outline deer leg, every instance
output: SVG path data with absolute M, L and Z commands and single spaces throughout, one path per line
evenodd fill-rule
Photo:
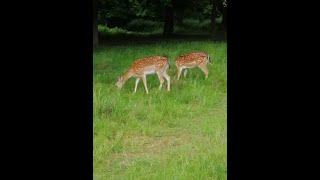
M 208 77 L 208 71 L 207 67 L 205 63 L 201 63 L 203 64 L 199 64 L 198 67 L 203 71 L 205 75 L 205 79 L 209 78 Z
M 167 71 L 166 69 L 163 73 L 163 75 L 167 81 L 167 90 L 170 91 L 170 77 L 167 73 Z
M 161 73 L 157 73 L 160 83 L 159 88 L 160 91 L 162 87 L 164 81 L 163 76 Z
M 146 81 L 146 75 L 143 75 L 142 78 L 145 89 L 147 94 L 149 94 Z
M 134 94 L 135 92 L 136 94 L 138 84 L 140 79 L 141 78 L 137 78 L 135 84 Z
M 183 69 L 184 68 L 178 68 L 178 81 L 180 78 L 181 73 Z
M 186 77 L 187 71 L 187 67 L 184 71 L 184 77 Z

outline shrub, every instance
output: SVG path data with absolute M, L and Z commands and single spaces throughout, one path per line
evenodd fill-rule
M 163 24 L 164 23 L 159 22 L 155 22 L 150 20 L 139 19 L 135 19 L 131 21 L 127 24 L 127 30 L 137 32 L 152 32 L 162 28 Z

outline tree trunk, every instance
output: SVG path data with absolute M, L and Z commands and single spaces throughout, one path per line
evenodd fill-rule
M 97 0 L 93 0 L 93 46 L 94 46 L 98 44 L 98 20 L 97 5 Z
M 179 9 L 177 9 L 175 10 L 176 16 L 175 15 L 176 25 L 182 25 L 183 23 L 183 10 Z
M 214 34 L 216 31 L 216 25 L 217 9 L 217 0 L 212 0 L 212 4 L 211 17 L 211 24 L 210 33 L 213 37 L 214 35 Z
M 222 18 L 221 27 L 221 31 L 227 31 L 227 7 L 224 6 L 222 2 L 221 4 L 219 4 L 218 8 L 220 12 L 221 12 L 223 17 Z
M 164 36 L 170 36 L 173 32 L 173 24 L 174 26 L 173 19 L 173 8 L 171 7 L 165 7 L 165 19 L 163 33 Z

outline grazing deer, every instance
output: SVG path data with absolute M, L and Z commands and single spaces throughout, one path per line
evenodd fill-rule
M 131 67 L 120 77 L 115 85 L 120 89 L 121 89 L 123 85 L 126 81 L 128 79 L 131 77 L 135 77 L 136 79 L 134 92 L 135 94 L 137 90 L 137 86 L 139 82 L 140 78 L 142 78 L 146 92 L 148 95 L 148 90 L 146 80 L 146 75 L 151 74 L 157 74 L 160 82 L 159 91 L 162 87 L 162 85 L 164 81 L 163 76 L 167 81 L 167 90 L 170 91 L 170 77 L 167 73 L 167 69 L 171 67 L 170 66 L 169 61 L 167 57 L 157 56 L 153 56 L 155 57 L 150 57 L 137 60 L 136 61 L 132 63 Z
M 190 68 L 198 67 L 203 71 L 205 75 L 205 79 L 209 78 L 208 77 L 208 70 L 207 65 L 208 61 L 211 65 L 212 64 L 211 61 L 209 54 L 202 52 L 194 52 L 186 54 L 179 56 L 176 60 L 176 66 L 178 70 L 178 80 L 179 80 L 181 73 L 184 69 L 184 77 L 186 77 L 187 71 L 187 69 L 192 69 Z

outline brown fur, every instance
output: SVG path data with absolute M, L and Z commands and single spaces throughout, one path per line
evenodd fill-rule
M 203 71 L 205 75 L 205 79 L 207 79 L 208 75 L 207 63 L 211 61 L 209 61 L 210 58 L 208 54 L 203 52 L 194 52 L 186 54 L 179 56 L 176 60 L 176 66 L 178 70 L 178 81 L 180 78 L 181 72 L 185 69 L 184 76 L 186 76 L 187 70 L 193 68 L 198 67 Z
M 146 83 L 146 75 L 156 73 L 158 76 L 160 83 L 159 89 L 161 89 L 163 82 L 164 82 L 163 77 L 167 80 L 167 88 L 169 92 L 170 90 L 170 78 L 167 74 L 167 70 L 169 67 L 169 63 L 168 58 L 161 56 L 156 56 L 152 57 L 144 58 L 134 61 L 131 66 L 123 76 L 121 76 L 116 84 L 117 87 L 121 89 L 123 84 L 125 83 L 125 81 L 131 77 L 133 77 L 137 78 L 136 81 L 134 93 L 136 93 L 138 83 L 140 79 L 141 77 L 142 79 L 147 93 L 148 95 L 148 91 Z

